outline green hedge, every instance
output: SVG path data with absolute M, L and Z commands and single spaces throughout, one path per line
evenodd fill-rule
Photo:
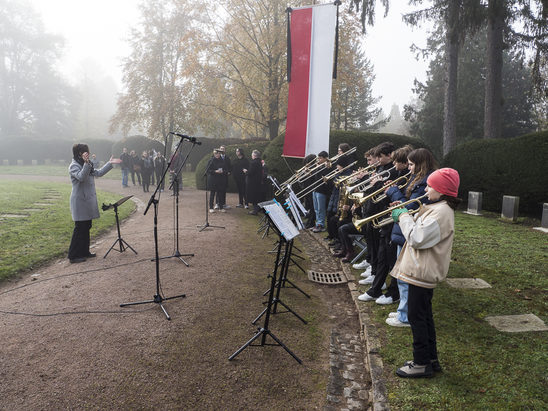
M 212 155 L 213 149 L 221 145 L 225 145 L 227 152 L 227 154 L 233 163 L 236 157 L 235 152 L 236 148 L 241 148 L 244 152 L 246 157 L 251 161 L 251 152 L 255 149 L 259 150 L 262 153 L 264 153 L 265 149 L 269 144 L 269 140 L 245 140 L 237 139 L 235 143 L 227 144 L 228 139 L 216 139 L 217 144 L 211 146 L 210 150 L 206 153 L 198 163 L 195 170 L 196 184 L 197 189 L 204 190 L 205 188 L 205 183 L 204 172 L 208 162 Z M 229 176 L 229 184 L 226 192 L 237 192 L 236 184 L 233 178 Z M 262 154 L 264 160 L 266 155 Z
M 548 175 L 546 171 L 546 161 L 548 157 L 548 131 L 543 131 L 509 139 L 475 140 L 458 146 L 445 157 L 443 164 L 458 170 L 461 178 L 461 183 L 459 191 L 461 197 L 467 201 L 468 191 L 483 192 L 483 209 L 501 212 L 503 195 L 511 195 L 520 197 L 519 211 L 530 215 L 539 215 L 542 211 L 542 203 L 548 202 Z
M 44 164 L 45 159 L 54 160 L 63 160 L 68 164 L 72 158 L 72 147 L 76 141 L 61 139 L 56 139 L 42 140 L 24 137 L 18 137 L 19 138 L 0 139 L 0 160 L 9 160 L 10 165 L 16 165 L 18 160 L 22 160 L 26 164 L 32 164 L 32 160 L 37 160 L 38 164 Z M 88 144 L 92 153 L 95 153 L 100 161 L 108 161 L 112 152 L 113 141 L 104 139 L 91 139 L 81 143 Z
M 362 167 L 366 165 L 366 161 L 362 155 L 371 148 L 383 142 L 388 141 L 392 142 L 397 148 L 410 143 L 414 148 L 427 147 L 425 143 L 415 138 L 399 135 L 387 133 L 374 133 L 358 131 L 331 131 L 330 136 L 329 156 L 332 157 L 337 154 L 337 146 L 342 143 L 347 143 L 352 147 L 357 147 L 356 154 L 356 158 L 358 161 L 358 166 Z M 303 159 L 284 158 L 281 156 L 283 151 L 284 135 L 281 135 L 272 141 L 265 151 L 267 167 L 268 165 L 269 174 L 274 175 L 280 184 L 292 175 L 294 170 L 299 169 L 303 164 Z

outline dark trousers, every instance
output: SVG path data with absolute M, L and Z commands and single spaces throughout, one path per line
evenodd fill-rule
M 163 174 L 163 170 L 155 170 L 156 180 L 159 183 L 161 179 Z M 160 188 L 163 190 L 165 187 L 165 181 L 166 180 L 162 181 L 162 186 Z
M 133 185 L 135 185 L 135 175 L 137 175 L 137 177 L 139 185 L 141 185 L 141 177 L 140 172 L 136 171 L 132 170 L 134 171 L 130 171 L 132 182 Z
M 432 306 L 433 289 L 424 288 L 409 284 L 408 303 L 408 319 L 411 326 L 413 337 L 413 361 L 419 365 L 429 364 L 431 360 L 437 360 L 437 348 L 435 327 L 433 319 Z
M 246 187 L 245 182 L 245 178 L 235 178 L 235 181 L 237 186 L 239 197 L 239 204 L 246 205 L 248 204 L 247 201 L 245 190 Z
M 148 172 L 142 172 L 142 183 L 143 191 L 145 192 L 149 192 L 150 180 L 151 174 Z
M 367 250 L 368 256 L 366 256 L 367 261 L 371 264 L 371 274 L 375 276 L 377 271 L 378 251 L 380 235 L 378 230 L 372 227 L 371 223 L 368 223 L 366 227 L 365 234 L 366 241 L 368 252 Z
M 395 245 L 391 243 L 389 232 L 387 235 L 380 235 L 378 245 L 376 267 L 375 277 L 370 289 L 366 292 L 373 297 L 379 297 L 382 293 L 382 287 L 385 282 L 389 272 L 393 267 L 396 261 L 396 255 L 397 249 Z M 392 290 L 392 294 L 389 294 L 395 299 L 399 299 L 399 292 L 396 285 L 396 291 Z
M 88 256 L 89 252 L 90 238 L 90 229 L 92 226 L 92 220 L 87 220 L 85 221 L 75 221 L 75 224 L 71 241 L 69 248 L 68 257 L 69 259 L 73 259 L 80 258 Z
M 313 204 L 312 193 L 310 193 L 304 197 L 304 201 L 303 204 L 306 210 L 308 210 L 307 219 L 305 224 L 305 228 L 307 228 L 314 227 L 316 218 Z
M 220 209 L 222 209 L 226 203 L 226 189 L 222 189 L 224 190 L 219 190 L 215 193 L 217 194 L 216 202 L 219 206 Z
M 214 208 L 215 198 L 216 196 L 217 201 L 218 206 L 219 204 L 219 209 L 222 209 L 225 204 L 223 198 L 222 192 L 218 190 L 210 190 L 209 203 L 209 208 L 212 209 Z M 225 191 L 225 195 L 226 197 L 226 193 Z
M 340 226 L 338 230 L 338 234 L 339 240 L 341 244 L 341 250 L 347 253 L 353 251 L 352 241 L 348 235 L 357 235 L 361 233 L 356 229 L 353 223 L 347 223 Z

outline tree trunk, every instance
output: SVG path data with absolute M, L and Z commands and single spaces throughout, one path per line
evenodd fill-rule
M 505 0 L 490 0 L 488 6 L 487 50 L 487 63 L 486 72 L 485 95 L 484 120 L 484 138 L 500 138 L 501 134 L 501 121 L 503 100 L 502 95 L 502 62 L 503 46 L 504 14 Z
M 444 156 L 452 150 L 456 145 L 456 118 L 457 96 L 457 83 L 459 43 L 458 34 L 458 26 L 460 2 L 455 0 L 451 2 L 448 10 L 446 36 L 446 53 L 445 57 L 446 61 L 445 74 L 444 107 L 443 136 L 443 154 Z

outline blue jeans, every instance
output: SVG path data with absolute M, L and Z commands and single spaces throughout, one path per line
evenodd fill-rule
M 128 186 L 128 181 L 129 169 L 127 168 L 122 168 L 122 184 L 124 187 Z
M 320 226 L 325 228 L 326 224 L 325 225 L 326 213 L 326 203 L 327 197 L 325 194 L 317 192 L 313 192 L 313 203 L 316 216 L 316 226 Z
M 408 296 L 409 284 L 402 281 L 398 279 L 397 282 L 400 296 L 400 300 L 397 312 L 398 313 L 397 318 L 400 322 L 408 323 Z M 398 245 L 397 250 L 397 255 L 399 256 L 403 246 Z

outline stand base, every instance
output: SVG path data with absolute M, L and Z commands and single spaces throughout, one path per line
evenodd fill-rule
M 135 254 L 138 254 L 136 250 L 131 247 L 125 240 L 120 237 L 114 242 L 103 258 L 106 258 L 110 252 L 114 249 L 114 250 L 119 252 L 123 252 L 128 248 L 132 250 Z M 115 247 L 118 242 L 120 250 L 115 249 L 114 247 Z
M 258 328 L 258 330 L 254 336 L 234 353 L 229 357 L 229 360 L 232 360 L 246 348 L 249 346 L 258 346 L 273 345 L 277 345 L 283 347 L 300 365 L 303 362 L 280 340 L 269 330 L 264 328 Z M 265 344 L 266 335 L 269 335 L 277 344 Z M 252 345 L 253 342 L 261 336 L 263 336 L 261 343 L 262 344 Z
M 139 302 L 134 302 L 124 303 L 120 304 L 120 307 L 122 307 L 134 305 L 139 305 L 143 304 L 154 303 L 158 304 L 164 313 L 167 319 L 167 320 L 171 320 L 171 318 L 162 304 L 163 301 L 165 301 L 177 298 L 184 298 L 187 296 L 184 294 L 165 298 L 157 294 L 155 294 L 152 300 L 141 301 Z
M 274 298 L 272 302 L 274 308 L 271 312 L 271 314 L 280 314 L 290 312 L 306 325 L 307 321 L 300 316 L 280 299 Z M 267 312 L 268 308 L 267 306 L 252 322 L 254 326 L 258 320 Z M 277 304 L 281 304 L 287 311 L 282 311 L 284 312 L 277 311 Z
M 200 232 L 205 230 L 208 228 L 219 228 L 224 229 L 226 228 L 222 226 L 210 225 L 207 221 L 205 224 L 201 225 L 197 225 L 197 228 L 199 228 L 198 232 Z
M 192 253 L 186 254 L 182 254 L 178 251 L 180 250 L 176 250 L 174 254 L 170 256 L 160 257 L 159 256 L 159 260 L 170 258 L 177 258 L 182 262 L 188 267 L 189 267 L 189 264 L 181 257 L 188 256 L 194 256 L 194 254 Z M 155 261 L 154 257 L 151 261 Z

